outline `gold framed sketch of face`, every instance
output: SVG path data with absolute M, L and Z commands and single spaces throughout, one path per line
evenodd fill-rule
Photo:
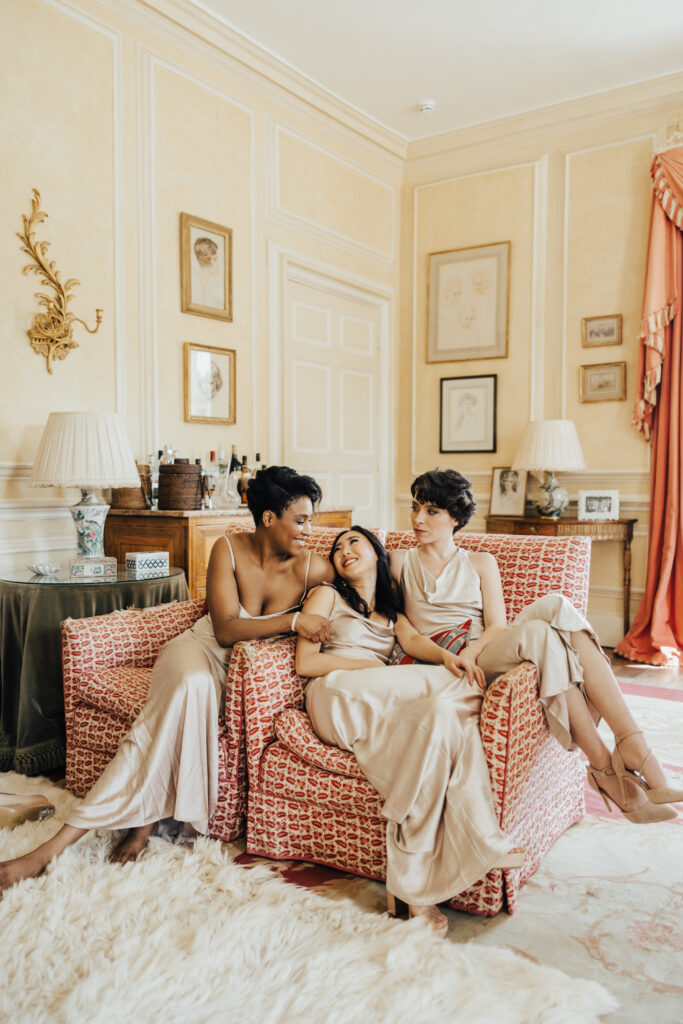
M 233 321 L 232 296 L 232 230 L 222 225 L 181 212 L 180 224 L 181 312 L 228 321 Z

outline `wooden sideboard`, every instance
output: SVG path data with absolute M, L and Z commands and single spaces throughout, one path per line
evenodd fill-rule
M 248 510 L 220 511 L 216 510 L 176 511 L 158 511 L 111 509 L 106 518 L 104 540 L 105 554 L 117 558 L 118 563 L 124 563 L 127 552 L 158 550 L 168 552 L 170 564 L 185 569 L 191 597 L 203 597 L 206 589 L 206 574 L 210 553 L 214 543 L 230 523 L 243 523 L 247 529 L 253 526 L 253 520 Z M 351 527 L 352 507 L 333 507 L 321 510 L 313 516 L 313 524 L 319 526 Z
M 555 519 L 488 515 L 486 519 L 486 533 L 551 536 L 586 536 L 597 542 L 616 541 L 622 543 L 623 589 L 623 611 L 624 633 L 628 632 L 630 624 L 631 548 L 634 526 L 638 519 L 631 518 L 603 521 L 590 521 L 561 516 Z

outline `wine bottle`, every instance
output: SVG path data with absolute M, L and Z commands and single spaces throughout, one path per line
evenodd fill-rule
M 233 473 L 235 471 L 241 471 L 241 465 L 236 453 L 236 445 L 233 443 L 232 448 L 231 457 L 229 467 L 229 473 Z
M 262 467 L 261 461 L 261 457 L 258 451 L 255 456 L 255 461 L 254 466 L 252 471 L 252 475 L 255 475 Z
M 240 493 L 243 505 L 247 503 L 247 490 L 251 476 L 251 471 L 247 464 L 247 456 L 243 454 L 240 476 L 237 483 L 238 491 Z

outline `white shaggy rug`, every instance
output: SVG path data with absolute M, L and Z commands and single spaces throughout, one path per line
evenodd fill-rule
M 138 863 L 123 867 L 107 864 L 113 834 L 89 834 L 50 866 L 43 876 L 14 887 L 0 899 L 0 1021 L 16 1024 L 117 1024 L 121 1022 L 234 1022 L 238 1024 L 340 1024 L 364 1020 L 397 1024 L 481 1024 L 590 1024 L 617 1007 L 616 1001 L 599 983 L 576 979 L 497 947 L 439 941 L 419 922 L 396 922 L 379 913 L 367 913 L 348 897 L 322 895 L 285 883 L 262 864 L 249 869 L 233 864 L 224 845 L 202 837 L 191 850 L 156 839 Z M 21 854 L 52 834 L 75 798 L 48 782 L 0 773 L 0 790 L 27 793 L 44 792 L 57 806 L 57 818 L 0 831 L 0 860 Z

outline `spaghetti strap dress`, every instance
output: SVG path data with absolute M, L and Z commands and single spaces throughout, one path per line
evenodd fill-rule
M 221 647 L 215 637 L 210 614 L 206 614 L 190 628 L 163 646 L 153 667 L 150 687 L 144 708 L 121 743 L 115 756 L 81 803 L 72 812 L 67 823 L 79 828 L 121 829 L 146 825 L 170 817 L 189 823 L 200 833 L 208 832 L 208 823 L 217 805 L 218 787 L 218 721 L 225 690 L 232 647 Z M 239 618 L 268 619 L 297 610 L 300 604 L 268 615 L 250 616 L 240 603 Z M 310 562 L 309 552 L 302 600 L 306 595 Z M 229 550 L 234 571 L 234 554 L 228 538 L 223 536 Z
M 446 901 L 479 880 L 510 850 L 512 843 L 499 827 L 479 730 L 481 696 L 478 690 L 440 665 L 386 666 L 395 640 L 393 626 L 362 617 L 336 592 L 330 617 L 336 633 L 323 647 L 324 652 L 350 659 L 372 659 L 378 668 L 344 669 L 310 679 L 306 689 L 306 706 L 315 732 L 325 742 L 353 752 L 365 775 L 384 800 L 382 812 L 387 821 L 387 888 L 398 897 L 416 906 Z
M 537 668 L 540 699 L 551 734 L 567 749 L 575 749 L 571 736 L 566 694 L 571 687 L 578 686 L 583 693 L 583 671 L 570 637 L 571 632 L 585 631 L 602 653 L 597 635 L 585 617 L 560 592 L 551 592 L 529 604 L 519 613 L 506 630 L 487 643 L 477 660 L 489 684 L 497 677 L 525 661 L 531 661 Z M 484 630 L 483 603 L 480 580 L 466 550 L 459 548 L 436 579 L 420 561 L 419 548 L 412 548 L 405 555 L 401 575 L 406 617 L 419 632 L 428 635 L 460 625 L 471 619 L 469 642 L 476 640 Z

